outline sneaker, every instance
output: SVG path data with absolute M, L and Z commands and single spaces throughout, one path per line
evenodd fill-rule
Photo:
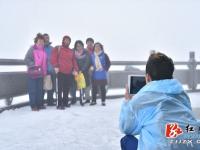
M 90 104 L 92 107 L 92 105 L 96 105 L 96 102 L 92 101 Z
M 106 106 L 106 103 L 104 102 L 102 102 L 102 106 Z

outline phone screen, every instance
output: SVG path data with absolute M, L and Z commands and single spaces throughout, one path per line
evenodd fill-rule
M 129 76 L 129 85 L 130 83 L 129 88 L 130 94 L 136 94 L 142 87 L 146 85 L 145 77 L 143 76 Z

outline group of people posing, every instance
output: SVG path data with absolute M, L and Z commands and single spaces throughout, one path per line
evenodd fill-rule
M 90 105 L 95 105 L 97 97 L 98 89 L 100 89 L 101 98 L 102 102 L 102 106 L 105 106 L 106 96 L 107 74 L 111 64 L 108 56 L 105 52 L 102 44 L 98 42 L 94 44 L 94 40 L 91 38 L 86 38 L 86 48 L 84 48 L 84 44 L 81 40 L 77 40 L 74 45 L 73 49 L 70 48 L 71 39 L 70 36 L 64 36 L 62 40 L 62 44 L 53 48 L 51 45 L 50 39 L 48 34 L 42 34 L 38 33 L 34 40 L 34 45 L 30 47 L 25 57 L 25 62 L 27 66 L 28 70 L 28 89 L 30 105 L 33 111 L 37 111 L 41 109 L 45 109 L 44 100 L 45 91 L 47 94 L 47 106 L 54 106 L 54 94 L 57 90 L 57 109 L 65 109 L 65 107 L 69 107 L 73 104 L 75 104 L 78 99 L 76 95 L 77 90 L 80 90 L 80 95 L 79 100 L 82 107 L 86 103 L 90 103 Z M 86 85 L 84 89 L 77 89 L 75 78 L 79 73 L 82 73 L 84 77 Z M 48 90 L 44 90 L 44 78 L 49 75 L 52 83 L 52 88 Z M 92 96 L 90 96 L 90 91 L 92 91 Z M 72 96 L 69 99 L 69 93 Z M 84 96 L 85 101 L 82 100 Z

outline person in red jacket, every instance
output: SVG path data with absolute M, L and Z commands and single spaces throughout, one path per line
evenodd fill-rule
M 69 47 L 69 46 L 71 42 L 71 38 L 68 36 L 64 36 L 62 41 L 62 45 L 60 46 L 56 46 L 53 50 L 51 56 L 51 62 L 54 68 L 58 78 L 58 102 L 57 109 L 65 109 L 65 107 L 70 107 L 71 103 L 69 103 L 69 99 L 68 96 L 70 88 L 72 87 L 73 75 L 76 75 L 78 71 L 78 66 L 75 57 L 74 52 Z

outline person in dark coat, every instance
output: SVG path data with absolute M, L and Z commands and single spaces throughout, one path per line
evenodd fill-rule
M 79 70 L 79 71 L 83 73 L 85 80 L 86 84 L 86 88 L 85 88 L 82 90 L 80 90 L 80 104 L 83 106 L 84 105 L 83 100 L 83 92 L 84 94 L 86 90 L 87 92 L 87 88 L 88 88 L 90 84 L 89 73 L 89 69 L 91 65 L 90 58 L 90 54 L 89 56 L 88 50 L 87 52 L 84 48 L 84 45 L 82 41 L 81 40 L 77 40 L 75 43 L 74 49 L 75 53 L 75 55 L 77 62 Z
M 89 53 L 90 57 L 94 51 L 94 39 L 90 37 L 86 39 L 86 49 L 85 47 L 86 51 Z M 86 99 L 85 103 L 90 103 L 91 99 L 91 96 L 90 91 L 92 91 L 92 88 L 90 83 L 90 86 L 87 87 L 84 94 L 85 94 L 85 99 Z M 89 78 L 91 84 L 92 73 L 90 69 L 89 71 Z M 99 88 L 97 94 L 100 93 Z

